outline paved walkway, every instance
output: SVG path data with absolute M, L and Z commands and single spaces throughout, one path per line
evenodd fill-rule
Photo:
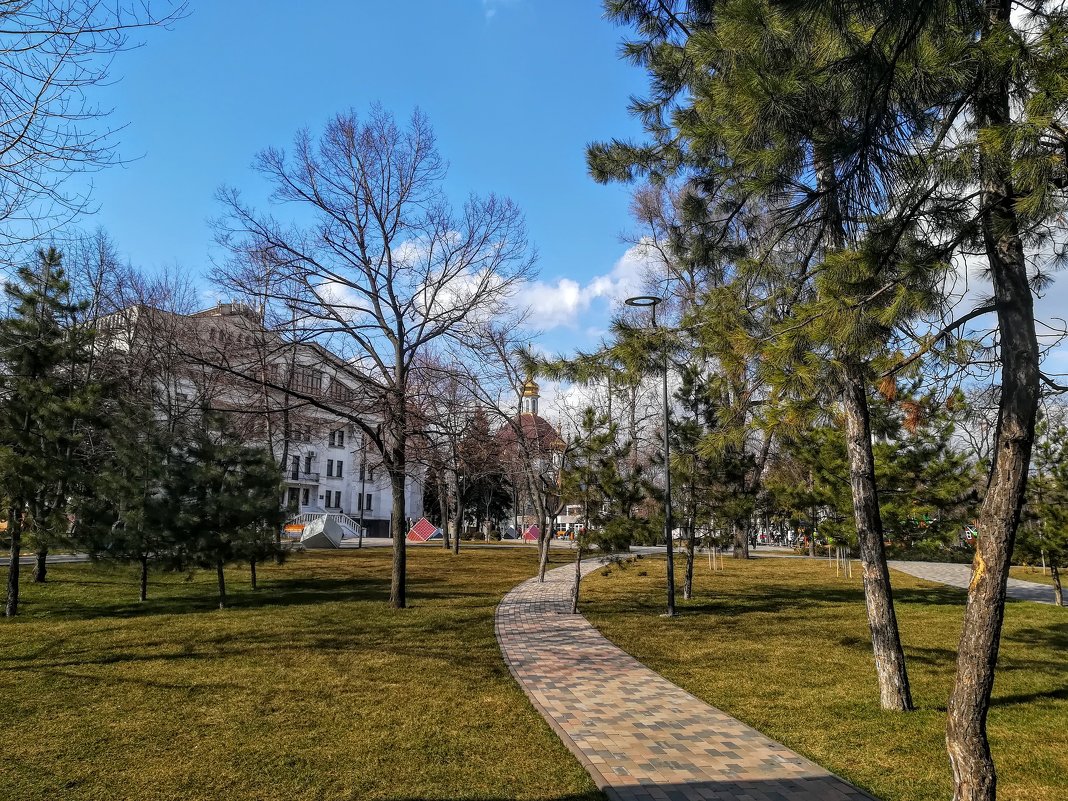
M 919 578 L 967 590 L 970 582 L 972 569 L 971 564 L 940 563 L 913 561 L 889 560 L 889 567 Z M 1007 584 L 1007 594 L 1009 598 L 1050 604 L 1054 604 L 1054 588 L 1049 585 L 1009 578 Z
M 871 797 L 813 763 L 682 690 L 607 641 L 582 616 L 569 614 L 574 567 L 565 566 L 547 573 L 545 583 L 528 580 L 506 595 L 496 611 L 496 632 L 506 663 L 531 701 L 612 801 L 871 801 Z M 600 567 L 597 559 L 582 564 L 586 574 Z

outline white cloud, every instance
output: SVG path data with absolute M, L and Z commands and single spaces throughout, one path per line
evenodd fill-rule
M 600 324 L 604 312 L 618 305 L 626 298 L 640 292 L 644 276 L 651 261 L 645 246 L 640 243 L 629 248 L 607 273 L 595 276 L 583 285 L 571 278 L 557 278 L 554 282 L 532 281 L 518 294 L 518 301 L 530 309 L 529 323 L 530 327 L 545 331 L 557 328 L 582 329 L 587 331 L 602 330 Z M 597 318 L 592 321 L 587 318 L 594 314 Z

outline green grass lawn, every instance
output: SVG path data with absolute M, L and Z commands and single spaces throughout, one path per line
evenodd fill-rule
M 670 620 L 658 618 L 664 603 L 664 560 L 646 558 L 621 568 L 595 572 L 584 584 L 584 612 L 610 640 L 689 691 L 888 801 L 925 801 L 952 797 L 950 774 L 944 747 L 945 708 L 953 676 L 965 594 L 893 572 L 897 608 L 917 711 L 906 715 L 880 711 L 859 571 L 851 579 L 837 578 L 826 562 L 767 558 L 738 563 L 728 558 L 725 571 L 710 574 L 705 562 L 698 562 L 695 601 L 679 603 L 680 616 Z M 991 745 L 999 772 L 999 799 L 1025 801 L 1063 800 L 1068 777 L 1068 610 L 1034 603 L 1008 603 L 999 666 L 989 718 Z
M 1010 577 L 1016 579 L 1049 585 L 1053 585 L 1052 577 L 1048 571 L 1044 574 L 1040 566 L 1012 566 L 1010 569 Z M 1062 575 L 1062 587 L 1067 578 Z
M 386 606 L 391 553 L 383 549 L 298 555 L 282 567 L 261 566 L 259 591 L 250 591 L 245 570 L 228 570 L 232 609 L 216 611 L 214 574 L 153 575 L 148 603 L 136 602 L 136 575 L 128 569 L 85 565 L 54 566 L 47 586 L 25 584 L 21 617 L 0 623 L 0 729 L 5 747 L 0 774 L 1 799 L 234 799 L 532 799 L 586 801 L 602 798 L 586 774 L 528 703 L 504 665 L 494 637 L 493 612 L 502 594 L 535 571 L 536 551 L 470 550 L 456 558 L 435 548 L 409 551 L 410 609 L 393 611 Z

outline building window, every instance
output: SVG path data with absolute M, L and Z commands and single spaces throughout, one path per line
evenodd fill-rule
M 374 480 L 374 468 L 372 465 L 368 470 L 368 480 L 373 482 Z
M 331 459 L 327 459 L 327 468 L 326 475 L 329 477 L 333 477 L 334 473 L 333 474 L 334 461 Z
M 305 464 L 304 468 L 306 474 L 311 472 L 313 458 L 314 454 L 310 453 L 305 456 Z
M 343 463 L 341 459 L 336 462 L 336 477 L 341 478 L 343 475 Z
M 310 497 L 310 492 L 309 488 L 305 487 L 302 492 L 302 503 L 305 507 L 309 505 Z
M 291 459 L 291 476 L 292 480 L 297 480 L 299 473 L 299 456 L 293 456 Z
M 339 491 L 334 492 L 335 498 L 335 508 L 341 508 L 341 492 Z
M 366 495 L 364 507 L 366 511 L 371 511 L 372 507 L 372 496 L 369 492 Z
M 331 430 L 329 436 L 329 447 L 344 447 L 345 433 L 343 429 L 339 429 L 337 430 Z
M 322 385 L 322 373 L 312 368 L 303 366 L 298 366 L 295 371 L 294 378 L 294 387 L 296 391 L 312 394 L 317 394 L 321 391 Z

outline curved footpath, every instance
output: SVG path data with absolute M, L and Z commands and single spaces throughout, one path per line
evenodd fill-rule
M 507 665 L 533 704 L 587 769 L 599 787 L 614 801 L 873 801 L 871 796 L 681 689 L 607 641 L 583 616 L 569 614 L 574 565 L 551 570 L 543 584 L 532 578 L 512 590 L 503 598 L 496 612 L 496 635 Z M 600 567 L 599 559 L 583 561 L 584 575 Z
M 890 560 L 887 566 L 915 577 L 967 590 L 972 576 L 972 566 L 968 564 L 942 563 L 914 561 Z M 1050 604 L 1055 604 L 1054 587 L 1050 585 L 1009 578 L 1007 582 L 1007 596 L 1012 599 Z
M 918 578 L 965 590 L 970 586 L 972 568 L 971 564 L 897 560 L 888 560 L 887 564 L 891 568 Z M 1055 604 L 1054 588 L 1050 585 L 1010 578 L 1007 582 L 1007 597 L 1016 600 L 1050 604 Z M 785 548 L 763 546 L 759 549 L 752 550 L 750 555 L 756 558 L 779 558 L 822 559 L 826 557 L 812 557 L 795 553 Z

